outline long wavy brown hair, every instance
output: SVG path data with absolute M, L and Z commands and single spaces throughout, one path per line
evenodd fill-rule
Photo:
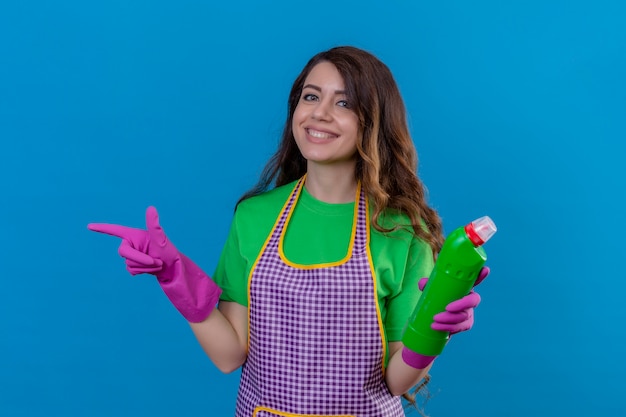
M 319 53 L 311 58 L 293 83 L 288 99 L 288 115 L 278 149 L 267 163 L 257 184 L 240 198 L 239 202 L 268 190 L 272 185 L 281 186 L 300 178 L 306 173 L 307 163 L 297 147 L 292 130 L 292 119 L 306 78 L 314 66 L 322 62 L 330 62 L 336 67 L 343 78 L 347 98 L 358 118 L 360 138 L 357 142 L 357 159 L 355 175 L 373 204 L 371 224 L 377 231 L 388 232 L 401 227 L 411 226 L 414 233 L 430 245 L 434 253 L 438 253 L 444 240 L 441 219 L 435 210 L 427 204 L 425 187 L 417 175 L 417 153 L 408 128 L 405 105 L 393 76 L 388 67 L 372 54 L 361 49 L 349 46 L 340 46 Z M 396 225 L 391 228 L 382 227 L 380 220 L 382 215 L 389 210 L 404 213 L 410 218 L 411 225 Z

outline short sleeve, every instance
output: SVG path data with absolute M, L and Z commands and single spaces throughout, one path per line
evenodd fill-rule
M 410 315 L 412 314 L 422 292 L 418 289 L 418 283 L 421 278 L 429 276 L 434 265 L 433 253 L 431 247 L 425 242 L 417 237 L 413 237 L 409 249 L 403 276 L 401 282 L 401 289 L 397 294 L 389 298 L 386 303 L 387 311 L 385 326 L 388 342 L 400 341 Z
M 221 301 L 235 302 L 244 306 L 248 304 L 247 294 L 246 259 L 242 256 L 240 248 L 236 217 L 232 221 L 227 238 L 214 273 L 212 278 L 222 291 L 220 298 Z

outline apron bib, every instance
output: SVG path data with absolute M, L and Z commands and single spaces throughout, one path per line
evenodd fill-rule
M 236 409 L 236 417 L 400 417 L 404 415 L 400 399 L 390 394 L 383 379 L 383 363 L 386 346 L 377 303 L 375 283 L 368 251 L 369 228 L 366 198 L 358 186 L 350 247 L 346 257 L 337 262 L 320 265 L 297 265 L 285 258 L 282 244 L 288 223 L 304 183 L 303 177 L 297 184 L 285 205 L 252 270 L 249 282 L 249 335 L 248 358 L 243 367 Z

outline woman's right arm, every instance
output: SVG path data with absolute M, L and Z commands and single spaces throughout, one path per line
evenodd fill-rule
M 232 302 L 220 302 L 216 309 L 222 289 L 190 259 L 180 252 L 176 248 L 168 239 L 160 225 L 158 214 L 154 207 L 149 207 L 146 211 L 146 230 L 113 224 L 91 223 L 87 226 L 90 230 L 115 236 L 122 239 L 118 252 L 125 260 L 127 270 L 133 275 L 148 273 L 156 276 L 161 287 L 172 303 L 187 320 L 205 352 L 221 371 L 228 373 L 238 368 L 245 362 L 247 354 L 248 312 L 245 306 Z M 233 246 L 236 254 L 238 244 L 236 230 L 233 226 L 227 245 Z M 246 276 L 240 271 L 235 271 L 234 276 Z M 219 268 L 224 266 L 221 258 Z
M 247 357 L 248 315 L 248 308 L 238 303 L 221 301 L 216 309 L 204 321 L 197 323 L 189 323 L 197 339 L 204 351 L 219 370 L 225 373 L 231 373 L 240 367 L 245 361 Z

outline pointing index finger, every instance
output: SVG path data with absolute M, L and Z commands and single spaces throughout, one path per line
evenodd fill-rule
M 136 229 L 129 227 L 115 224 L 99 223 L 91 223 L 86 227 L 92 231 L 118 237 L 124 239 L 131 239 L 132 235 L 135 233 Z

